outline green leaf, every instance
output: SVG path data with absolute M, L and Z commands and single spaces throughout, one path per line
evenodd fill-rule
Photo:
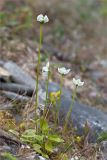
M 32 144 L 34 141 L 26 138 L 21 138 L 19 139 L 23 142 Z
M 7 16 L 6 12 L 1 11 L 3 12 L 1 12 L 0 10 L 0 20 L 2 20 L 6 18 Z
M 48 138 L 48 140 L 59 143 L 63 142 L 65 141 L 58 136 L 56 135 L 49 135 Z
M 46 153 L 42 152 L 41 155 L 45 158 L 49 159 L 49 157 Z
M 9 27 L 10 26 L 15 26 L 19 25 L 19 22 L 16 20 L 14 19 L 8 22 Z
M 61 153 L 58 158 L 62 160 L 68 160 L 68 157 L 66 153 Z
M 29 139 L 33 139 L 34 140 L 36 133 L 34 129 L 30 129 L 26 130 L 22 135 L 22 138 Z
M 31 129 L 29 129 L 25 131 L 22 135 L 20 139 L 24 142 L 29 143 L 33 143 L 35 139 L 35 130 Z
M 44 135 L 38 135 L 36 134 L 34 129 L 28 129 L 30 130 L 26 130 L 24 133 L 23 135 L 22 133 L 21 139 L 22 141 L 27 142 L 33 143 L 38 142 L 43 142 L 44 138 Z
M 42 142 L 44 138 L 44 135 L 35 135 L 34 138 L 40 142 Z
M 33 147 L 34 150 L 39 153 L 42 153 L 41 148 L 42 147 L 38 144 L 34 144 Z
M 5 152 L 5 154 L 4 152 L 2 156 L 4 160 L 17 160 L 16 157 L 14 157 L 11 153 Z M 1 159 L 1 158 L 0 157 L 0 159 Z
M 34 139 L 35 135 L 36 134 L 30 134 L 32 135 L 28 134 L 30 135 L 24 134 L 22 134 L 22 138 Z
M 97 140 L 99 142 L 107 140 L 107 132 L 102 132 L 99 136 Z
M 46 119 L 42 118 L 40 120 L 40 126 L 43 134 L 45 132 L 46 134 L 49 130 L 49 127 L 47 122 Z
M 52 153 L 53 151 L 53 147 L 51 142 L 49 141 L 48 140 L 45 144 L 45 149 L 50 152 Z
M 36 133 L 35 129 L 29 129 L 25 131 L 23 135 L 34 136 Z
M 33 147 L 38 150 L 39 149 L 41 148 L 41 145 L 38 144 L 34 144 Z

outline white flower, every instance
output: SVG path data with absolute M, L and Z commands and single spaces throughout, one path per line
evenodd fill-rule
M 44 65 L 43 69 L 42 67 L 42 72 L 48 72 L 49 70 L 49 65 L 50 65 L 48 61 L 45 67 Z
M 43 76 L 46 76 L 47 77 L 49 71 L 49 67 L 50 65 L 48 61 L 45 67 L 44 65 L 43 69 L 42 67 L 42 72 Z
M 30 149 L 30 146 L 26 145 L 21 145 L 21 149 L 26 149 L 24 148 Z
M 46 65 L 49 69 L 49 67 L 50 65 L 48 61 Z
M 40 160 L 47 160 L 41 156 L 39 156 Z
M 24 149 L 25 147 L 25 145 L 21 145 L 21 149 Z
M 70 69 L 66 69 L 65 67 L 61 67 L 63 68 L 58 68 L 58 72 L 63 75 L 65 75 L 69 73 L 70 71 Z
M 45 79 L 48 75 L 48 72 L 42 72 L 42 75 Z
M 83 83 L 80 79 L 77 79 L 73 78 L 73 83 L 77 86 L 83 86 L 84 85 L 84 81 Z
M 26 145 L 26 148 L 29 149 L 30 149 L 30 146 Z
M 45 23 L 49 22 L 49 19 L 47 15 L 44 16 L 41 14 L 37 16 L 37 21 L 41 23 Z
M 75 156 L 76 157 L 69 159 L 72 160 L 79 160 L 79 157 Z
M 49 19 L 47 15 L 45 15 L 44 18 L 44 23 L 50 22 L 49 21 Z
M 74 156 L 75 160 L 79 160 L 79 157 L 75 156 L 75 158 Z
M 74 160 L 74 158 L 69 159 L 72 160 Z
M 44 18 L 42 14 L 41 14 L 37 16 L 37 21 L 39 22 L 43 22 Z

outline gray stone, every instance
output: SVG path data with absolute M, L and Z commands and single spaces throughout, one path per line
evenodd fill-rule
M 5 62 L 1 60 L 0 61 L 0 66 L 3 66 Z
M 101 60 L 100 63 L 104 68 L 107 68 L 107 59 L 105 60 Z
M 100 71 L 93 71 L 90 73 L 90 77 L 95 81 L 98 80 L 104 76 L 106 74 Z
M 107 160 L 107 141 L 103 141 L 102 143 L 101 141 L 101 149 L 103 156 L 104 160 Z
M 6 62 L 4 65 L 4 68 L 8 70 L 11 75 L 14 82 L 27 85 L 34 89 L 35 89 L 35 80 L 28 74 L 21 69 L 16 63 L 9 61 L 10 62 Z
M 11 110 L 13 107 L 12 103 L 7 103 L 9 104 L 1 104 L 0 106 L 0 110 Z
M 11 147 L 10 147 L 6 145 L 2 146 L 0 146 L 0 152 L 11 152 Z
M 89 105 L 82 104 L 77 100 L 76 100 L 73 107 L 69 122 L 73 122 L 74 126 L 78 128 L 79 133 L 82 133 L 85 122 L 88 121 L 92 130 L 96 131 L 97 134 L 101 132 L 102 131 L 106 131 L 107 129 L 107 113 L 105 113 L 102 111 L 94 107 L 88 106 Z M 25 84 L 33 88 L 35 87 L 35 80 L 33 79 L 27 74 L 23 71 L 22 72 L 21 68 L 14 63 L 12 62 L 9 62 L 5 63 L 4 67 L 10 72 L 12 76 L 14 81 L 23 84 Z M 60 122 L 63 122 L 66 116 L 70 106 L 71 102 L 71 92 L 68 90 L 64 88 L 63 89 L 63 93 L 61 99 L 61 103 L 60 114 Z M 55 83 L 50 83 L 49 86 L 49 90 L 47 91 L 52 92 L 50 91 L 54 92 L 60 89 L 59 85 Z M 44 89 L 43 90 L 44 92 Z
M 86 121 L 88 121 L 88 122 L 90 126 L 92 131 L 94 131 L 94 133 L 98 134 L 103 131 L 107 131 L 107 113 L 105 113 L 102 111 L 94 107 L 89 106 L 81 103 L 77 100 L 76 100 L 73 106 L 71 115 L 69 120 L 70 124 L 72 121 L 75 128 L 76 127 L 78 129 L 79 133 L 81 133 L 83 132 L 83 128 Z M 61 102 L 60 115 L 59 113 L 60 117 L 60 121 L 61 123 L 64 122 L 66 116 L 69 110 L 71 103 L 71 92 L 68 90 L 64 88 L 63 89 L 63 93 L 61 98 Z M 51 83 L 49 86 L 49 92 L 54 91 L 60 90 L 59 89 L 59 85 L 54 83 Z

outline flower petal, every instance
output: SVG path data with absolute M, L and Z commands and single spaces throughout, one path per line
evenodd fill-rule
M 65 75 L 69 73 L 70 71 L 70 69 L 66 69 L 65 67 L 61 67 L 63 68 L 58 68 L 58 72 L 63 75 Z
M 49 21 L 49 19 L 47 15 L 45 15 L 44 18 L 44 23 L 50 22 Z
M 37 16 L 37 21 L 42 22 L 44 18 L 42 14 L 41 14 Z
M 74 79 L 72 80 L 75 85 L 78 86 L 83 86 L 84 84 L 84 82 L 83 82 L 79 79 L 72 78 Z

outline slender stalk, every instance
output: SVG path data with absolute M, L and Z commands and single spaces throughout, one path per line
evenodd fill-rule
M 48 89 L 50 76 L 50 71 L 48 71 L 48 74 L 46 82 L 46 96 L 44 109 L 43 117 L 45 118 L 46 109 L 48 97 Z
M 41 59 L 41 53 L 42 39 L 42 24 L 40 24 L 40 34 L 39 45 L 38 56 L 37 69 L 36 82 L 36 98 L 35 111 L 35 113 L 38 107 L 38 90 L 39 76 L 40 67 Z
M 65 154 L 67 152 L 72 145 L 72 141 L 69 146 L 68 146 L 64 152 Z M 63 159 L 64 157 L 64 153 L 61 158 L 61 160 L 65 160 Z
M 72 100 L 69 110 L 65 119 L 64 130 L 63 128 L 64 132 L 66 132 L 67 127 L 70 116 L 72 111 L 72 107 L 73 107 L 75 101 L 76 93 L 77 86 L 76 86 L 74 91 L 73 94 Z
M 52 104 L 52 102 L 49 106 L 47 111 L 45 115 L 45 120 L 47 118 L 50 108 Z
M 58 102 L 58 107 L 56 115 L 56 124 L 58 122 L 59 124 L 59 113 L 61 105 L 61 99 L 62 91 L 63 79 L 63 75 L 61 75 L 60 86 L 60 96 Z
M 60 94 L 59 103 L 58 112 L 60 110 L 61 104 L 61 99 L 62 91 L 63 79 L 63 75 L 61 75 L 60 86 Z
M 46 95 L 45 106 L 46 108 L 48 97 L 48 91 L 49 81 L 50 75 L 50 71 L 48 71 L 48 76 L 46 82 Z

